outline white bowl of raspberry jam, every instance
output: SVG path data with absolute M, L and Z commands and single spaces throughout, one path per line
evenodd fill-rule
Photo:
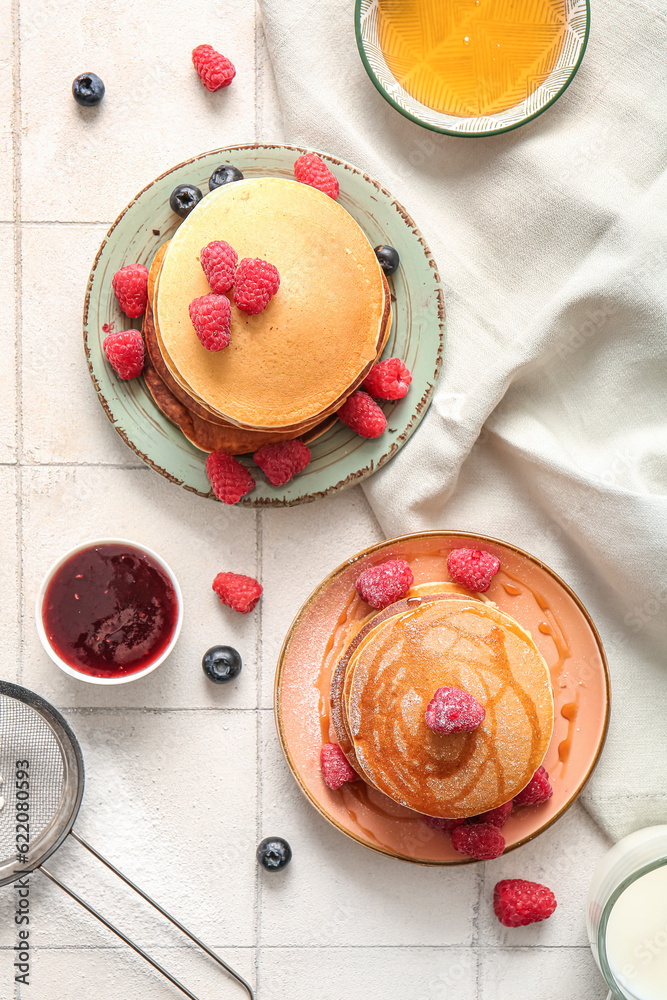
M 100 684 L 121 684 L 136 680 L 155 670 L 172 652 L 181 629 L 183 614 L 182 594 L 177 579 L 168 564 L 153 550 L 139 543 L 123 539 L 105 538 L 82 543 L 67 552 L 53 564 L 43 579 L 36 601 L 36 626 L 42 645 L 52 660 L 67 674 L 89 683 Z

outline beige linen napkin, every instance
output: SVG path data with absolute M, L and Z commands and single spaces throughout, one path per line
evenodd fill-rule
M 591 39 L 580 71 L 564 95 L 538 119 L 511 133 L 480 139 L 440 136 L 405 120 L 382 99 L 366 75 L 356 49 L 352 0 L 260 0 L 288 141 L 329 151 L 367 170 L 407 206 L 431 246 L 444 281 L 448 313 L 448 338 L 443 375 L 426 421 L 401 453 L 364 488 L 386 534 L 429 528 L 468 529 L 507 539 L 542 558 L 570 583 L 591 612 L 606 646 L 613 679 L 614 707 L 606 751 L 583 797 L 588 808 L 614 839 L 642 825 L 667 821 L 667 180 L 667 72 L 667 10 L 659 0 L 594 0 Z

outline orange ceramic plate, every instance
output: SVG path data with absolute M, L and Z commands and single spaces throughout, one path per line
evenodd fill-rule
M 529 631 L 550 668 L 555 704 L 555 730 L 544 762 L 555 793 L 547 803 L 515 810 L 503 830 L 508 851 L 532 839 L 548 827 L 572 804 L 591 774 L 604 744 L 609 718 L 610 684 L 605 654 L 597 630 L 578 597 L 551 569 L 529 554 L 506 543 L 483 536 L 443 531 L 403 536 L 374 545 L 355 556 L 332 572 L 308 598 L 289 629 L 278 663 L 275 687 L 275 712 L 279 736 L 288 765 L 305 795 L 324 817 L 352 839 L 385 855 L 417 863 L 438 865 L 471 863 L 452 849 L 450 838 L 427 827 L 417 816 L 359 780 L 333 792 L 323 782 L 318 761 L 322 743 L 337 740 L 329 719 L 329 681 L 344 646 L 345 625 L 365 617 L 370 609 L 355 593 L 355 580 L 364 569 L 393 557 L 408 560 L 417 584 L 450 580 L 445 561 L 452 548 L 484 548 L 498 557 L 502 566 L 485 595 Z

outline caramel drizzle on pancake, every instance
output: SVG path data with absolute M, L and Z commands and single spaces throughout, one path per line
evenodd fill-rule
M 327 646 L 324 662 L 316 683 L 321 697 L 327 689 L 331 711 L 331 722 L 335 735 L 342 750 L 352 767 L 361 773 L 362 769 L 357 761 L 345 707 L 347 700 L 351 678 L 346 671 L 351 658 L 366 639 L 370 630 L 387 619 L 422 602 L 422 598 L 418 596 L 410 596 L 393 604 L 379 612 L 372 613 L 360 622 L 350 642 L 348 626 L 352 605 L 352 600 L 342 614 L 332 638 Z M 343 637 L 342 646 L 349 641 L 342 656 L 338 659 L 332 675 L 330 676 L 326 657 L 341 627 L 348 629 Z M 471 598 L 456 592 L 457 584 L 443 584 L 454 588 L 453 592 L 443 593 L 432 592 L 428 596 L 429 600 L 455 599 L 460 600 L 467 600 Z M 354 591 L 358 608 L 363 604 Z M 424 589 L 428 589 L 431 585 L 425 585 Z
M 535 703 L 514 678 L 507 656 L 503 633 L 494 625 L 485 637 L 473 636 L 448 622 L 448 626 L 461 639 L 471 642 L 479 648 L 485 647 L 491 651 L 493 667 L 502 680 L 495 694 L 491 696 L 488 683 L 480 671 L 479 681 L 485 692 L 483 703 L 487 713 L 484 729 L 473 733 L 460 734 L 456 738 L 460 745 L 458 752 L 449 762 L 438 759 L 438 777 L 446 778 L 459 773 L 478 755 L 477 767 L 471 768 L 469 780 L 461 786 L 460 793 L 442 802 L 443 813 L 450 816 L 460 802 L 465 801 L 478 784 L 481 775 L 488 765 L 492 768 L 496 777 L 497 796 L 504 802 L 509 798 L 505 790 L 505 780 L 499 757 L 494 750 L 497 730 L 497 707 L 509 688 L 517 697 L 525 712 L 531 731 L 529 762 L 533 760 L 540 740 L 540 732 Z M 360 714 L 374 712 L 378 721 L 377 742 L 388 746 L 397 730 L 404 744 L 408 747 L 415 736 L 406 726 L 400 712 L 390 716 L 375 712 L 378 703 L 391 703 L 393 678 L 389 678 L 371 693 L 366 693 L 361 699 Z M 399 774 L 406 786 L 419 796 L 422 775 L 411 775 L 406 768 L 398 768 Z M 453 665 L 448 668 L 448 682 L 450 686 L 465 686 L 460 673 Z M 523 772 L 520 784 L 526 784 L 536 769 L 529 763 Z M 456 662 L 478 668 L 478 661 L 457 654 Z M 437 733 L 431 739 L 436 744 L 442 741 L 442 737 Z M 362 758 L 364 770 L 369 771 L 368 766 Z M 480 742 L 483 748 L 482 753 L 478 753 Z M 417 609 L 412 615 L 418 614 L 423 609 Z
M 423 824 L 415 811 L 399 805 L 369 784 L 362 780 L 344 786 L 332 795 L 341 797 L 350 816 L 360 829 L 365 831 L 368 825 L 373 823 L 373 816 L 384 819 L 389 815 L 398 826 L 406 843 L 412 842 L 416 836 L 420 842 L 439 835 Z M 337 679 L 344 680 L 345 669 L 353 643 L 359 643 L 359 630 L 353 642 L 346 646 L 345 651 L 337 664 L 331 656 L 323 658 L 315 684 L 323 699 L 331 698 L 331 722 L 343 750 L 344 733 L 337 727 L 341 724 L 336 719 L 336 697 Z M 327 648 L 327 653 L 341 642 L 345 647 L 345 634 L 350 625 L 368 626 L 368 616 L 360 622 L 362 605 L 358 605 L 354 613 L 352 609 L 355 592 L 351 589 L 348 605 L 349 613 L 341 615 Z M 566 643 L 568 638 L 559 616 L 552 607 L 545 609 L 538 602 L 534 589 L 527 580 L 512 574 L 511 578 L 518 586 L 501 584 L 507 593 L 528 591 L 542 609 L 548 612 Z M 396 554 L 412 565 L 423 554 L 417 551 L 403 550 Z M 394 613 L 402 606 L 403 602 L 398 602 L 383 613 Z M 444 565 L 449 550 L 444 550 L 440 553 Z M 510 576 L 505 570 L 501 569 L 499 577 Z M 351 764 L 355 767 L 355 758 L 348 756 Z M 384 553 L 384 558 L 390 558 L 389 553 Z M 375 833 L 375 841 L 381 842 Z M 429 600 L 434 598 L 429 593 Z
M 491 618 L 489 631 L 481 635 L 451 620 L 449 612 L 433 619 L 434 602 L 428 600 L 419 607 L 393 617 L 370 633 L 371 639 L 362 644 L 347 668 L 351 679 L 345 707 L 356 758 L 365 776 L 380 790 L 407 807 L 430 815 L 455 817 L 476 814 L 508 800 L 527 783 L 546 752 L 553 724 L 552 705 L 547 711 L 546 698 L 552 699 L 547 667 L 526 633 L 506 616 L 475 601 L 466 601 L 456 615 L 481 619 Z M 436 687 L 446 684 L 472 690 L 488 710 L 486 719 L 475 732 L 444 737 L 429 730 L 422 715 Z M 528 678 L 541 700 L 541 712 L 514 673 L 520 657 L 527 657 Z M 522 644 L 514 652 L 514 670 L 507 653 L 504 636 L 514 634 Z M 438 651 L 429 650 L 429 637 L 437 634 L 445 658 L 439 670 Z M 465 654 L 466 646 L 479 650 L 483 655 Z M 512 727 L 516 738 L 511 738 L 503 724 Z M 493 621 L 500 615 L 502 628 Z

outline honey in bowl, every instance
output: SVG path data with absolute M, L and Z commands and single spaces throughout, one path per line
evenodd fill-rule
M 119 678 L 142 670 L 157 660 L 172 640 L 178 619 L 178 599 L 173 585 L 164 569 L 144 551 L 129 546 L 109 543 L 97 545 L 76 552 L 55 571 L 46 591 L 42 609 L 43 626 L 50 645 L 62 660 L 76 670 L 95 677 Z
M 461 117 L 492 115 L 516 106 L 541 86 L 556 66 L 564 43 L 567 21 L 565 0 L 379 0 L 377 22 L 379 43 L 389 68 L 404 90 L 423 104 L 436 111 Z

